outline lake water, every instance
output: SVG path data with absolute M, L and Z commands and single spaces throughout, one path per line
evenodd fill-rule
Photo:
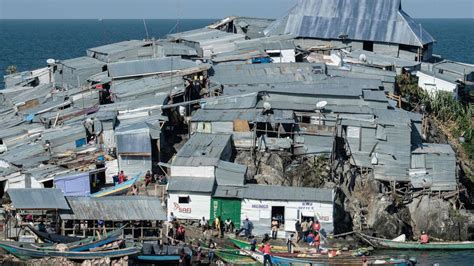
M 2 78 L 8 65 L 16 65 L 19 71 L 29 70 L 45 66 L 47 58 L 66 59 L 85 55 L 85 49 L 111 43 L 131 39 L 142 39 L 146 37 L 146 32 L 142 20 L 13 20 L 0 20 L 0 74 Z M 434 37 L 437 41 L 434 51 L 448 59 L 470 63 L 474 63 L 474 19 L 422 19 L 418 20 Z M 171 31 L 184 31 L 199 28 L 209 24 L 216 20 L 210 19 L 202 19 L 198 20 L 182 20 L 177 24 L 175 20 L 146 20 L 149 37 L 161 38 Z M 4 84 L 0 83 L 0 90 Z

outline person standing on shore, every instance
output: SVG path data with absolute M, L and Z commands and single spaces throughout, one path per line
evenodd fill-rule
M 214 254 L 216 246 L 212 239 L 209 239 L 208 248 L 209 248 L 208 252 L 208 256 L 209 264 L 212 265 L 214 260 Z
M 297 220 L 295 224 L 295 229 L 297 234 L 297 238 L 296 243 L 298 243 L 302 238 L 302 229 L 301 224 L 299 220 Z
M 317 219 L 312 225 L 312 229 L 315 233 L 317 232 L 318 234 L 321 228 L 321 225 Z
M 264 255 L 264 266 L 268 265 L 272 266 L 271 254 L 271 247 L 269 242 L 266 242 L 266 243 L 263 248 L 262 251 Z M 268 264 L 267 263 L 268 261 Z
M 278 230 L 279 226 L 279 222 L 275 219 L 277 218 L 273 218 L 271 223 L 272 239 L 277 239 Z
M 309 226 L 307 220 L 304 220 L 301 224 L 301 228 L 303 235 L 303 241 L 306 241 L 306 239 L 308 235 L 309 230 Z
M 290 234 L 290 235 L 287 239 L 287 247 L 288 253 L 293 253 L 294 238 L 294 234 Z

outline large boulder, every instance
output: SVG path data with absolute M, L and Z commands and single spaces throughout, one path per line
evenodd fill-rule
M 390 239 L 394 238 L 402 234 L 411 235 L 411 228 L 407 222 L 410 218 L 409 210 L 405 207 L 395 207 L 390 197 L 384 196 L 379 201 L 374 201 L 369 205 L 367 217 L 367 225 L 374 230 L 377 236 L 380 237 Z
M 431 198 L 428 196 L 421 196 L 423 197 L 416 198 L 408 205 L 411 215 L 411 224 L 415 236 L 420 236 L 421 231 L 425 231 L 432 237 L 444 240 L 468 240 L 469 236 L 469 229 L 472 225 L 470 221 L 472 221 L 472 217 L 469 217 L 466 213 L 455 210 L 450 202 L 439 198 Z

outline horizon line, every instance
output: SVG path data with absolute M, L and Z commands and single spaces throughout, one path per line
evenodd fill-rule
M 0 18 L 0 20 L 144 20 L 142 19 L 149 20 L 221 20 L 227 17 L 223 17 L 221 18 Z M 413 19 L 473 19 L 474 21 L 474 17 L 413 17 Z M 277 19 L 275 18 L 255 17 L 250 17 L 252 18 L 273 19 Z M 251 16 L 239 16 L 242 17 L 249 17 Z

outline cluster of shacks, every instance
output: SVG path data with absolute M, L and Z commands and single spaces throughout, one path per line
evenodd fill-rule
M 17 188 L 62 188 L 73 214 L 61 214 L 62 219 L 83 220 L 105 219 L 99 215 L 90 215 L 98 206 L 115 203 L 104 200 L 98 203 L 73 197 L 88 197 L 112 181 L 112 176 L 122 169 L 128 176 L 143 175 L 147 170 L 168 178 L 166 205 L 168 214 L 172 212 L 180 219 L 213 219 L 218 216 L 232 219 L 237 226 L 245 217 L 254 221 L 256 232 L 266 232 L 272 218 L 279 217 L 284 224 L 281 230 L 294 231 L 294 221 L 305 217 L 319 219 L 327 232 L 333 229 L 334 191 L 329 189 L 284 187 L 247 183 L 247 166 L 234 163 L 235 153 L 240 151 L 261 152 L 286 151 L 296 156 L 323 156 L 333 160 L 337 152 L 344 151 L 351 166 L 372 174 L 376 180 L 406 184 L 409 188 L 436 191 L 451 191 L 457 188 L 455 154 L 449 145 L 425 143 L 425 127 L 422 115 L 401 110 L 394 94 L 396 74 L 420 72 L 432 57 L 433 38 L 402 11 L 400 1 L 351 1 L 309 0 L 300 2 L 284 16 L 276 20 L 230 17 L 204 28 L 172 34 L 161 40 L 131 40 L 88 49 L 85 56 L 66 60 L 50 60 L 46 68 L 5 76 L 6 89 L 0 91 L 0 178 L 2 192 Z M 109 213 L 124 212 L 123 208 L 106 207 Z M 148 204 L 156 208 L 162 208 L 161 204 Z M 159 214 L 146 218 L 160 219 Z M 132 221 L 138 217 L 121 217 Z M 134 208 L 129 200 L 120 199 Z

